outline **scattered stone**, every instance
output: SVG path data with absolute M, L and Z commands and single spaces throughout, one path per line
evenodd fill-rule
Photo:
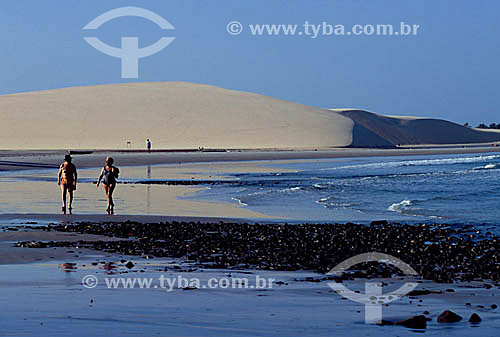
M 419 296 L 428 295 L 432 293 L 430 290 L 425 289 L 423 290 L 413 290 L 411 291 L 406 295 L 414 297 Z
M 132 269 L 134 267 L 134 263 L 130 261 L 128 261 L 125 265 L 125 267 L 129 268 L 127 269 Z
M 68 272 L 72 271 L 76 269 L 77 269 L 77 267 L 76 263 L 64 263 L 59 266 L 63 271 Z
M 108 270 L 108 271 L 113 269 L 117 267 L 116 266 L 114 262 L 108 262 L 104 264 L 103 268 L 106 270 Z
M 481 322 L 482 319 L 480 317 L 477 313 L 474 313 L 470 316 L 469 321 L 471 323 L 477 323 Z
M 394 325 L 394 323 L 390 321 L 384 320 L 382 320 L 376 323 L 376 324 L 380 326 L 389 326 Z
M 401 325 L 411 329 L 426 329 L 427 325 L 427 321 L 425 316 L 423 315 L 418 315 L 412 317 L 408 319 L 397 322 L 396 321 L 396 325 Z
M 186 290 L 195 290 L 199 288 L 192 286 L 188 286 L 181 289 Z
M 462 320 L 462 317 L 459 315 L 449 310 L 446 310 L 438 316 L 437 321 L 439 323 L 454 323 L 458 322 Z
M 497 305 L 496 304 L 492 304 L 491 307 L 493 309 L 497 309 Z
M 497 284 L 500 279 L 500 267 L 498 263 L 498 252 L 500 248 L 500 240 L 492 233 L 476 233 L 444 224 L 424 225 L 411 225 L 378 221 L 369 226 L 350 223 L 344 224 L 268 224 L 177 222 L 143 224 L 131 221 L 98 223 L 84 222 L 72 225 L 52 224 L 36 228 L 40 230 L 93 234 L 126 239 L 109 241 L 49 242 L 36 241 L 20 242 L 16 246 L 29 248 L 68 247 L 87 248 L 124 255 L 142 256 L 146 258 L 165 257 L 176 259 L 190 259 L 205 268 L 230 269 L 297 270 L 307 270 L 326 273 L 339 263 L 355 255 L 371 251 L 376 251 L 395 256 L 413 267 L 422 278 L 444 283 L 482 279 Z M 397 268 L 383 264 L 365 263 L 356 266 L 356 271 L 343 273 L 338 279 L 393 277 L 402 274 Z
M 370 226 L 381 226 L 388 225 L 388 221 L 386 220 L 375 220 L 370 222 Z

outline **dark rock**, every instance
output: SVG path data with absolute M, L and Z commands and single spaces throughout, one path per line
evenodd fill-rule
M 125 264 L 125 268 L 126 267 L 130 269 L 134 267 L 134 263 L 130 261 L 129 261 Z
M 492 304 L 491 307 L 492 309 L 496 309 L 497 307 L 497 305 L 496 304 Z
M 406 295 L 411 296 L 420 296 L 432 294 L 430 290 L 412 290 Z
M 64 263 L 60 265 L 60 267 L 62 270 L 67 272 L 70 271 L 77 269 L 77 267 L 76 263 Z
M 408 319 L 397 322 L 396 323 L 397 325 L 401 325 L 411 329 L 426 329 L 427 321 L 425 316 L 423 315 L 418 315 L 412 317 Z
M 115 266 L 114 262 L 107 262 L 109 263 L 105 263 L 103 267 L 105 270 L 109 270 L 108 271 L 116 268 L 116 264 Z
M 394 325 L 394 323 L 390 321 L 384 320 L 382 320 L 376 323 L 376 324 L 380 326 L 389 326 Z
M 370 226 L 379 226 L 388 225 L 388 221 L 386 220 L 375 220 L 370 222 Z
M 481 318 L 480 317 L 477 313 L 474 313 L 470 316 L 469 321 L 471 323 L 477 323 L 481 322 Z
M 459 315 L 449 310 L 446 310 L 438 316 L 437 321 L 439 323 L 454 323 L 458 322 L 462 320 L 462 317 Z
M 498 264 L 499 238 L 491 233 L 480 233 L 444 224 L 427 225 L 423 224 L 410 225 L 383 221 L 374 221 L 371 226 L 350 223 L 342 224 L 254 224 L 223 222 L 215 223 L 186 222 L 178 221 L 144 224 L 131 221 L 97 223 L 83 222 L 75 224 L 53 224 L 36 228 L 40 230 L 93 234 L 126 239 L 109 241 L 54 242 L 28 241 L 15 243 L 17 247 L 35 248 L 80 247 L 126 255 L 175 259 L 188 259 L 206 268 L 281 270 L 308 270 L 326 273 L 339 263 L 352 256 L 370 251 L 376 251 L 396 256 L 414 268 L 423 278 L 443 283 L 457 281 L 486 280 L 490 284 L 499 285 L 500 269 L 490 267 Z M 384 264 L 367 263 L 356 266 L 357 271 L 349 271 L 337 277 L 336 282 L 356 278 L 389 277 L 403 274 L 395 268 Z M 409 296 L 422 296 L 430 292 L 419 293 L 415 292 Z

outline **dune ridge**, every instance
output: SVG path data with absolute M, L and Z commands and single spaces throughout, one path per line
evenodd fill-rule
M 2 119 L 0 126 L 0 149 L 26 150 L 81 149 L 144 149 L 146 137 L 153 141 L 153 149 L 195 149 L 199 147 L 218 149 L 293 149 L 302 150 L 350 147 L 361 148 L 392 148 L 406 145 L 487 143 L 500 141 L 500 133 L 481 131 L 437 119 L 386 116 L 355 109 L 322 109 L 294 103 L 258 94 L 226 89 L 208 85 L 183 82 L 147 82 L 75 87 L 5 95 L 0 95 L 0 112 Z
M 369 144 L 373 147 L 407 146 L 414 145 L 439 145 L 493 143 L 500 141 L 500 133 L 487 132 L 480 130 L 467 127 L 449 121 L 438 119 L 417 117 L 399 116 L 386 116 L 362 110 L 350 109 L 332 109 L 331 111 L 342 115 L 348 117 L 354 121 L 353 138 L 355 139 L 359 138 L 358 143 L 362 141 L 366 142 L 368 136 L 362 136 L 358 130 L 362 130 L 366 129 L 372 140 Z M 357 144 L 353 141 L 352 146 L 356 147 Z
M 219 88 L 207 85 L 179 82 L 161 82 L 157 83 L 127 83 L 97 86 L 76 87 L 0 96 L 0 112 L 4 121 L 0 127 L 0 147 L 6 149 L 62 149 L 67 148 L 106 149 L 124 149 L 128 140 L 133 148 L 144 148 L 146 138 L 151 138 L 154 148 L 196 148 L 200 147 L 230 149 L 289 148 L 343 147 L 351 144 L 353 123 L 351 119 L 328 111 L 256 94 Z

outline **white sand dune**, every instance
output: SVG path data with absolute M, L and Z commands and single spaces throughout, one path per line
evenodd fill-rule
M 160 149 L 205 148 L 230 149 L 312 149 L 340 147 L 392 148 L 399 145 L 488 143 L 500 140 L 500 134 L 471 129 L 446 121 L 433 119 L 384 116 L 360 110 L 350 109 L 336 109 L 328 110 L 310 107 L 256 94 L 219 88 L 213 86 L 181 82 L 152 82 L 148 83 L 127 83 L 96 86 L 76 87 L 0 96 L 0 112 L 2 119 L 0 126 L 0 149 L 124 149 L 129 140 L 134 148 L 144 148 L 146 138 L 152 139 L 154 148 Z
M 323 110 L 251 93 L 223 89 L 212 86 L 179 82 L 163 82 L 159 83 L 134 83 L 68 88 L 0 96 L 0 111 L 2 118 L 0 129 L 0 149 L 65 149 L 69 148 L 104 149 L 126 148 L 126 141 L 132 141 L 132 148 L 144 148 L 145 138 L 151 138 L 154 148 L 235 148 L 240 149 L 342 147 L 351 144 L 353 123 L 349 118 Z

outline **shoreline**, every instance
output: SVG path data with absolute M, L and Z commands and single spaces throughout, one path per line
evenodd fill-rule
M 112 223 L 117 223 L 129 221 L 146 224 L 149 223 L 172 222 L 189 222 L 212 223 L 224 222 L 239 223 L 256 223 L 263 222 L 276 223 L 285 222 L 287 219 L 259 218 L 218 217 L 164 215 L 136 215 L 132 214 L 128 215 L 86 214 L 77 214 L 69 215 L 45 213 L 5 213 L 0 215 L 0 221 L 26 221 L 18 224 L 22 225 L 26 224 L 31 226 L 34 222 L 39 223 L 56 222 L 70 224 L 81 222 Z M 6 224 L 0 223 L 0 227 L 9 227 L 12 223 Z
M 74 161 L 81 168 L 89 168 L 100 167 L 103 163 L 106 156 L 113 156 L 118 166 L 137 166 L 169 164 L 187 164 L 219 162 L 240 162 L 263 161 L 296 160 L 324 159 L 370 157 L 377 157 L 433 155 L 469 154 L 486 153 L 500 153 L 500 147 L 468 147 L 412 148 L 382 149 L 360 148 L 342 148 L 322 149 L 306 151 L 302 150 L 238 150 L 223 152 L 179 152 L 171 150 L 164 152 L 158 150 L 151 152 L 136 150 L 129 151 L 125 150 L 87 150 L 91 153 L 73 155 Z M 0 150 L 0 171 L 13 171 L 25 169 L 57 169 L 67 151 L 63 150 Z

